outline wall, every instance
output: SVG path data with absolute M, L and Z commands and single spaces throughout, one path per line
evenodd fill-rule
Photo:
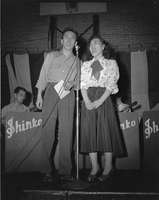
M 127 1 L 123 0 L 119 2 L 118 0 L 110 1 L 108 0 L 107 7 L 107 12 L 99 14 L 100 23 L 99 27 L 101 36 L 106 40 L 118 51 L 142 50 L 149 49 L 154 49 L 159 47 L 159 25 L 158 21 L 159 17 L 159 0 L 149 1 L 150 0 L 141 1 Z M 7 0 L 2 2 L 2 75 L 3 73 L 2 80 L 2 107 L 9 103 L 9 91 L 9 86 L 7 81 L 8 79 L 7 69 L 5 65 L 5 56 L 8 51 L 19 50 L 34 50 L 47 50 L 50 46 L 50 42 L 48 42 L 48 35 L 50 19 L 50 16 L 40 16 L 40 0 L 29 1 L 21 0 Z M 79 14 L 73 15 L 70 14 L 66 15 L 57 15 L 57 28 L 61 30 L 68 26 L 73 26 L 78 32 L 80 36 L 93 22 L 93 14 Z M 83 35 L 83 44 L 85 45 L 86 40 L 93 34 L 93 30 L 92 28 Z M 61 37 L 61 33 L 57 31 L 57 49 L 61 47 L 60 41 Z M 80 55 L 87 49 L 80 47 Z
M 108 41 L 112 46 L 118 50 L 122 50 L 136 48 L 140 49 L 145 48 L 151 48 L 159 46 L 159 25 L 158 21 L 159 17 L 159 1 L 121 1 L 122 3 L 118 1 L 112 3 L 108 1 L 107 6 L 107 13 L 99 13 L 100 19 L 100 32 L 104 39 Z M 6 49 L 40 49 L 44 50 L 48 49 L 48 34 L 50 18 L 49 16 L 40 16 L 40 1 L 14 1 L 14 3 L 5 1 L 2 2 L 2 47 Z M 68 14 L 68 15 L 57 15 L 57 27 L 61 30 L 68 26 L 73 26 L 77 30 L 79 34 L 83 33 L 93 22 L 93 14 L 79 14 L 73 15 Z M 60 48 L 60 42 L 61 34 L 57 31 L 57 48 Z M 92 34 L 92 28 L 84 35 L 84 39 L 88 39 Z

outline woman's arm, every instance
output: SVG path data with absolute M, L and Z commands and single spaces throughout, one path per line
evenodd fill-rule
M 107 89 L 106 89 L 102 96 L 101 95 L 100 99 L 97 100 L 92 103 L 93 107 L 93 108 L 97 108 L 102 105 L 105 100 L 111 95 L 111 91 Z
M 90 100 L 87 93 L 87 89 L 81 89 L 81 93 L 84 101 L 85 103 L 85 105 L 88 110 L 92 110 L 93 108 L 92 102 Z

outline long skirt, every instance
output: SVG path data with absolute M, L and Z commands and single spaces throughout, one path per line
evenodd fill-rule
M 86 153 L 97 152 L 112 152 L 114 156 L 119 156 L 123 154 L 124 153 L 123 142 L 119 123 L 117 121 L 116 114 L 114 108 L 114 106 L 112 102 L 111 97 L 108 97 L 103 103 L 101 106 L 96 109 L 90 110 L 87 109 L 85 105 L 84 101 L 82 102 L 81 113 L 81 117 L 80 138 L 80 152 Z M 105 88 L 97 87 L 92 87 L 87 90 L 88 94 L 88 96 L 91 101 L 92 102 L 99 99 L 103 94 L 105 92 Z

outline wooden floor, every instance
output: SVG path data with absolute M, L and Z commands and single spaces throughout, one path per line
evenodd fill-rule
M 2 191 L 1 194 L 2 200 L 57 200 L 61 199 L 68 200 L 97 200 L 133 200 L 159 200 L 159 176 L 158 171 L 127 170 L 117 170 L 112 178 L 106 182 L 102 183 L 97 181 L 91 184 L 86 184 L 86 178 L 89 173 L 89 170 L 79 171 L 79 179 L 75 179 L 74 181 L 69 181 L 61 180 L 56 174 L 53 182 L 49 183 L 43 182 L 43 174 L 36 172 L 10 173 L 1 175 L 1 186 Z

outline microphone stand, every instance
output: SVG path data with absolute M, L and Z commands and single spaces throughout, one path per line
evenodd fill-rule
M 78 53 L 78 49 L 81 48 L 77 45 L 76 47 L 75 45 L 76 52 L 77 68 L 77 77 L 76 90 L 77 88 L 76 95 L 76 138 L 77 142 L 76 153 L 76 179 L 63 185 L 63 187 L 68 188 L 66 189 L 77 190 L 83 190 L 89 187 L 89 184 L 81 181 L 79 178 L 79 92 L 80 86 L 79 88 L 80 72 L 79 60 L 78 57 L 79 59 Z

